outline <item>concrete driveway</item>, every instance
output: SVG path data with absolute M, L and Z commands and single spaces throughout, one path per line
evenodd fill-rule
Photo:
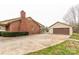
M 16 55 L 14 54 L 18 55 L 27 53 L 31 52 L 45 48 L 50 46 L 53 45 L 57 44 L 66 40 L 66 38 L 70 37 L 66 35 L 60 35 L 46 34 L 37 34 L 35 35 L 24 36 L 18 37 L 0 37 L 0 54 L 11 54 L 12 56 L 12 54 Z

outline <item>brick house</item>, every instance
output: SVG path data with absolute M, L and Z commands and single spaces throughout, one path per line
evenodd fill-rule
M 43 25 L 37 22 L 30 17 L 26 17 L 26 13 L 22 10 L 20 13 L 20 17 L 16 18 L 3 21 L 0 22 L 0 31 L 4 31 L 15 32 L 29 32 L 29 34 L 33 34 L 40 33 L 42 29 L 42 27 L 45 27 Z

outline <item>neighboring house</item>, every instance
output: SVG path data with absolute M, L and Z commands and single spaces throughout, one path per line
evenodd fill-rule
M 49 33 L 58 34 L 71 35 L 72 35 L 73 31 L 71 26 L 70 25 L 59 22 L 56 22 L 56 23 L 50 26 L 49 29 Z
M 21 16 L 17 18 L 7 20 L 3 21 L 0 22 L 0 31 L 4 31 L 15 32 L 29 32 L 29 34 L 34 34 L 41 33 L 42 28 L 40 28 L 45 26 L 37 22 L 30 17 L 26 17 L 26 13 L 23 11 L 21 11 L 20 14 Z

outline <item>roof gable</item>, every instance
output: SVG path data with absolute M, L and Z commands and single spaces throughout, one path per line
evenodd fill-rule
M 15 18 L 3 21 L 0 21 L 0 25 L 5 26 L 11 23 L 16 21 L 20 21 L 22 19 L 19 17 L 17 18 Z M 34 22 L 38 25 L 41 26 L 45 26 L 41 24 L 30 17 L 25 18 L 28 20 L 30 20 Z
M 68 27 L 73 27 L 69 25 L 61 22 L 57 22 L 52 25 L 48 27 L 50 28 L 56 25 L 56 24 L 60 24 Z

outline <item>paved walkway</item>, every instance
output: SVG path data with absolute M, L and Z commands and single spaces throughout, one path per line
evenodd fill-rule
M 49 46 L 57 44 L 61 42 L 66 41 L 64 40 L 70 36 L 63 35 L 59 35 L 45 34 L 38 34 L 36 35 L 23 36 L 19 37 L 0 37 L 0 54 L 6 54 L 4 55 L 9 54 L 7 55 L 11 54 L 9 55 L 16 55 L 14 54 L 18 55 L 27 53 L 31 52 L 45 48 Z

